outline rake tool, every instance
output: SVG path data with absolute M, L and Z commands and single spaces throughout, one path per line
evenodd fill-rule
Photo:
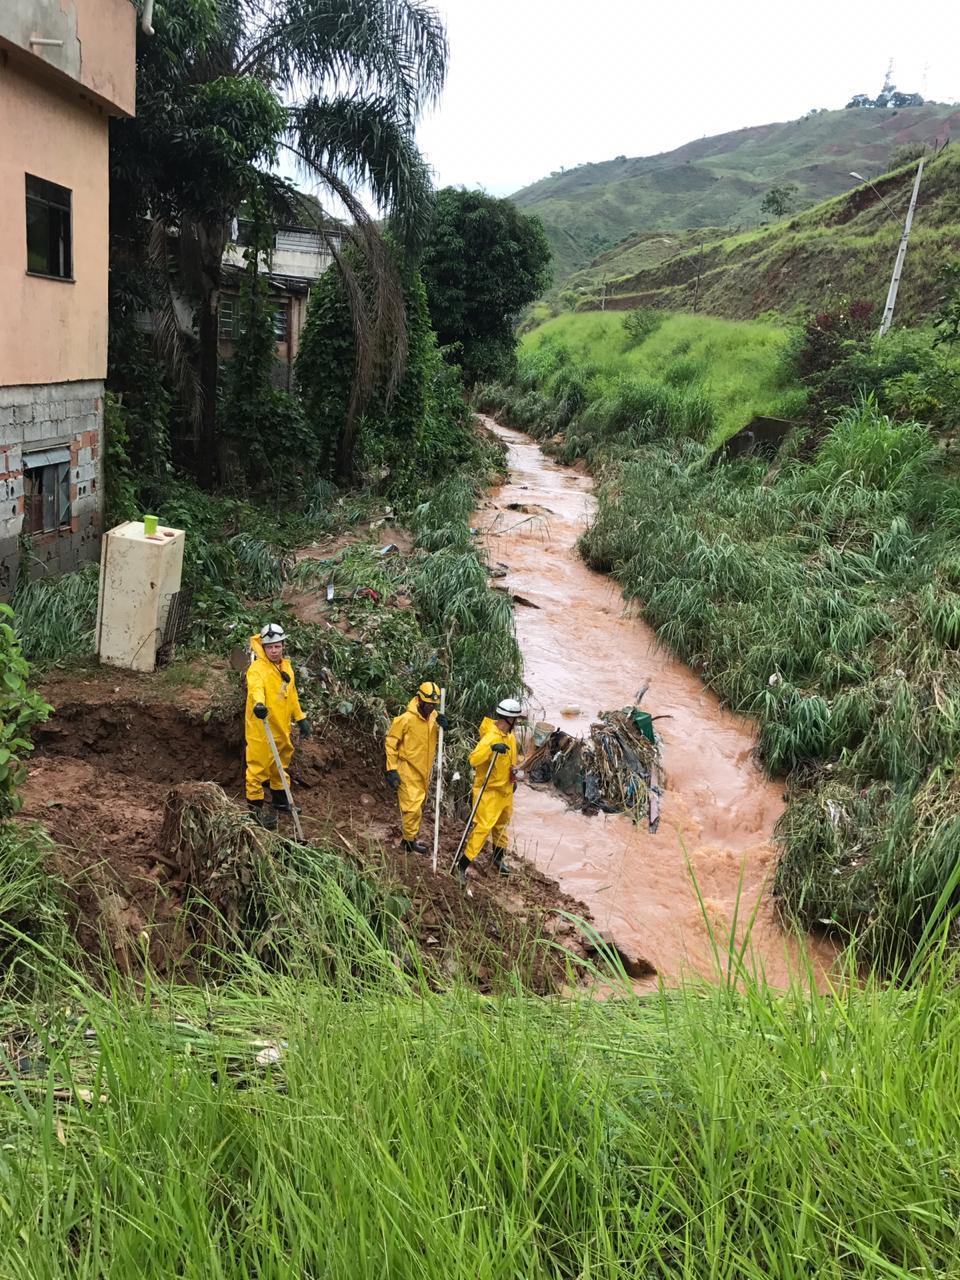
M 477 797 L 450 867 L 451 872 L 454 870 L 472 828 L 479 805 L 491 775 L 497 756 L 492 754 L 484 780 Z
M 282 765 L 273 734 L 268 719 L 264 719 L 262 722 L 277 771 L 282 781 L 296 839 L 301 843 L 305 843 L 305 837 L 293 799 L 287 774 Z

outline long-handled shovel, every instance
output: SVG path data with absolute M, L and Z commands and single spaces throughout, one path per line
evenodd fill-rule
M 282 765 L 275 741 L 268 719 L 264 719 L 262 722 L 274 761 L 277 770 L 282 781 L 287 802 L 292 819 L 293 827 L 296 838 L 300 843 L 305 843 L 304 834 L 294 802 L 287 775 Z
M 477 811 L 491 774 L 497 755 L 493 753 L 482 785 L 474 805 L 453 859 L 450 870 L 452 872 L 456 865 L 472 828 Z
M 444 730 L 442 725 L 439 729 L 437 756 L 436 762 L 437 774 L 435 801 L 434 840 L 432 862 L 432 871 L 436 874 L 437 868 L 440 825 L 440 813 L 443 777 L 443 764 Z M 445 688 L 441 688 L 440 695 L 440 715 L 443 716 L 445 711 Z

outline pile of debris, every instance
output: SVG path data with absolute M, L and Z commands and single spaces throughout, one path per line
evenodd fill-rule
M 647 821 L 650 833 L 656 833 L 660 817 L 660 795 L 665 782 L 659 740 L 654 729 L 654 717 L 634 706 L 602 713 L 586 738 L 574 737 L 561 730 L 539 725 L 535 734 L 535 748 L 525 761 L 526 779 L 533 784 L 551 784 L 585 814 L 626 812 L 636 824 Z

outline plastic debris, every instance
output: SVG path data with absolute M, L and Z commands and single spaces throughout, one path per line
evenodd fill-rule
M 659 740 L 655 732 L 652 715 L 635 706 L 602 714 L 591 726 L 588 737 L 571 736 L 561 729 L 539 724 L 534 729 L 534 749 L 524 762 L 527 778 L 532 784 L 550 784 L 567 798 L 568 802 L 586 814 L 626 812 L 636 824 L 646 820 L 652 834 L 656 832 L 660 817 L 660 799 L 665 782 Z

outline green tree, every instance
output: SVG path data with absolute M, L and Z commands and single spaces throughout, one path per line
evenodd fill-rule
M 357 341 L 351 324 L 346 282 L 343 275 L 328 271 L 312 292 L 296 365 L 296 377 L 307 425 L 325 472 L 336 473 L 348 447 L 349 470 L 354 468 L 359 453 L 364 464 L 385 464 L 392 469 L 400 458 L 407 460 L 425 418 L 428 386 L 434 371 L 435 337 L 431 329 L 425 289 L 419 270 L 403 269 L 406 348 L 403 369 L 399 374 L 389 361 L 380 362 L 376 370 L 375 383 L 347 447 L 343 438 L 350 425 L 350 408 L 358 356 Z
M 147 296 L 155 314 L 160 344 L 176 369 L 181 390 L 189 381 L 191 365 L 174 311 L 177 292 L 195 303 L 198 350 L 196 361 L 197 459 L 200 480 L 210 485 L 217 473 L 218 309 L 222 258 L 232 218 L 245 200 L 258 193 L 280 216 L 296 207 L 296 192 L 273 171 L 283 148 L 350 213 L 353 235 L 367 264 L 365 292 L 354 277 L 347 288 L 352 322 L 364 335 L 355 371 L 354 417 L 372 388 L 376 362 L 388 348 L 397 364 L 402 358 L 403 293 L 375 224 L 353 192 L 363 184 L 387 216 L 403 246 L 418 246 L 429 224 L 430 182 L 413 137 L 418 113 L 441 91 L 448 53 L 442 24 L 433 8 L 417 0 L 185 0 L 158 0 L 154 13 L 155 37 L 140 40 L 138 51 L 138 111 L 136 119 L 114 123 L 112 137 L 114 259 L 132 284 L 115 292 L 118 307 L 135 312 Z
M 269 279 L 261 269 L 261 260 L 269 241 L 269 227 L 262 208 L 254 207 L 252 242 L 245 253 L 245 270 L 240 292 L 236 346 L 225 373 L 221 430 L 218 434 L 221 447 L 220 473 L 227 472 L 227 460 L 242 472 L 248 484 L 261 495 L 271 491 L 276 498 L 302 486 L 303 476 L 315 466 L 318 457 L 314 438 L 306 427 L 298 398 L 272 384 L 272 375 L 276 352 L 273 305 L 270 300 Z
M 799 188 L 795 184 L 789 183 L 770 188 L 765 194 L 761 203 L 761 212 L 775 215 L 778 221 L 794 209 Z
M 550 250 L 540 219 L 523 214 L 510 200 L 493 198 L 482 191 L 446 188 L 437 193 L 432 224 L 421 262 L 432 323 L 440 343 L 458 357 L 468 384 L 506 372 L 512 367 L 515 347 L 514 325 L 521 309 L 540 295 L 550 284 Z

